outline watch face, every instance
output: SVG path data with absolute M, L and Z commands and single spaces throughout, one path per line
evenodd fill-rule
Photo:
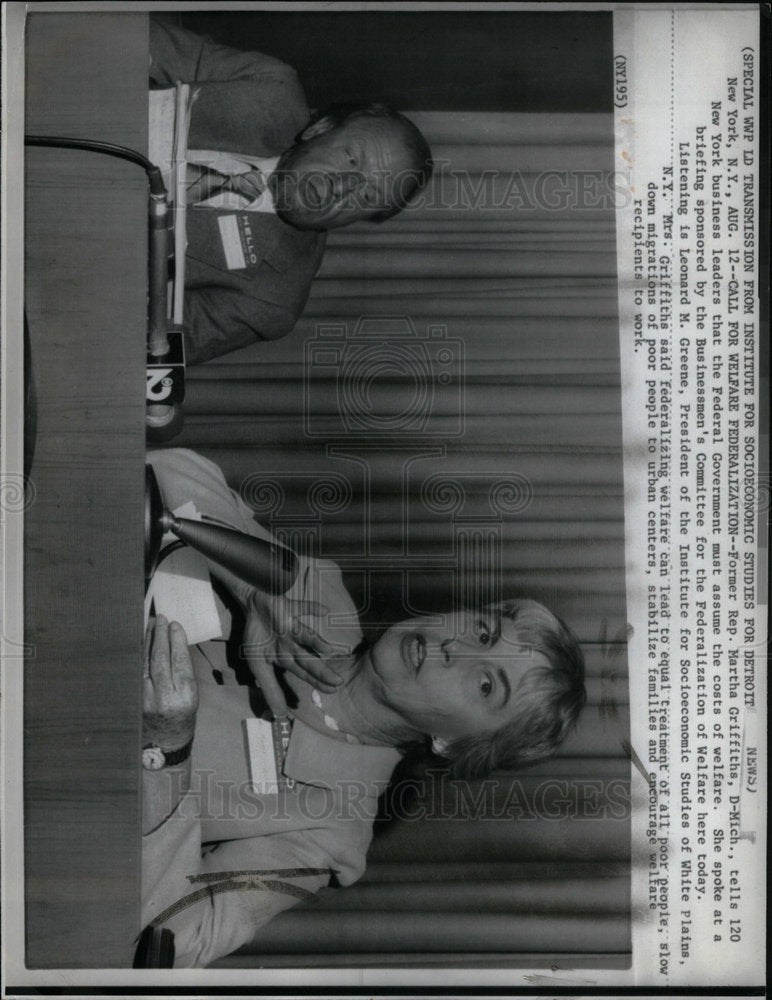
M 142 754 L 142 763 L 144 768 L 153 771 L 162 769 L 165 765 L 166 761 L 162 750 L 154 745 L 143 749 Z

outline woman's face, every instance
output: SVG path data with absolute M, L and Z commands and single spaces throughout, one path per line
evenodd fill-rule
M 404 621 L 388 629 L 368 652 L 366 661 L 376 697 L 419 732 L 450 740 L 496 730 L 513 718 L 518 704 L 517 688 L 524 674 L 535 666 L 549 664 L 544 656 L 518 642 L 515 623 L 495 611 L 476 613 L 463 611 L 447 615 L 427 616 Z

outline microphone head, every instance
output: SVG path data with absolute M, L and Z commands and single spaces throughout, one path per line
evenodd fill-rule
M 293 586 L 299 570 L 297 555 L 285 546 L 229 528 L 207 522 L 171 517 L 167 523 L 170 530 L 180 539 L 249 584 L 265 592 L 276 594 L 284 594 Z
M 155 444 L 166 443 L 179 434 L 183 425 L 183 411 L 181 405 L 148 404 L 146 408 L 146 438 L 148 442 Z

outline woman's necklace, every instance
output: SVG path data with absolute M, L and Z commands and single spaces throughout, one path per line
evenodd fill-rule
M 310 692 L 310 704 L 308 694 L 301 701 L 299 709 L 305 708 L 307 724 L 321 731 L 326 729 L 335 734 L 337 738 L 353 745 L 363 745 L 392 746 L 396 745 L 392 735 L 373 725 L 373 720 L 365 718 L 350 696 L 350 687 L 356 676 L 358 669 L 357 660 L 351 656 L 342 656 L 336 668 L 345 679 L 344 684 L 333 693 L 323 693 L 314 685 L 304 686 L 306 692 Z M 365 734 L 363 738 L 343 729 L 337 717 L 342 714 L 346 726 L 354 723 L 359 733 Z M 312 713 L 318 721 L 316 726 L 310 717 Z
M 360 740 L 352 734 L 343 730 L 338 721 L 329 709 L 329 703 L 325 706 L 325 697 L 316 686 L 310 685 L 310 703 L 305 699 L 301 698 L 301 705 L 305 700 L 306 712 L 309 712 L 312 706 L 316 717 L 325 728 L 338 735 L 338 737 L 350 744 L 361 744 Z M 352 656 L 345 656 L 335 657 L 339 662 L 336 666 L 339 673 L 346 677 L 346 684 L 350 679 L 350 675 L 355 662 Z M 306 722 L 313 726 L 313 721 L 309 717 Z
M 359 744 L 360 740 L 352 734 L 342 731 L 336 719 L 325 711 L 324 709 L 322 696 L 318 689 L 314 687 L 311 693 L 311 699 L 313 704 L 317 709 L 323 718 L 324 725 L 331 730 L 341 735 L 347 743 L 354 744 Z

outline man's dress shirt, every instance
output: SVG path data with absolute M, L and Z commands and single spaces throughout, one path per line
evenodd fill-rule
M 275 169 L 278 162 L 278 157 L 269 158 L 249 157 L 242 154 L 221 153 L 216 151 L 189 149 L 187 159 L 189 164 L 206 166 L 225 176 L 241 175 L 256 170 L 261 180 L 262 190 L 254 199 L 233 190 L 218 191 L 206 198 L 195 203 L 201 206 L 211 208 L 232 209 L 275 214 L 275 206 L 272 195 L 267 185 L 269 178 Z

